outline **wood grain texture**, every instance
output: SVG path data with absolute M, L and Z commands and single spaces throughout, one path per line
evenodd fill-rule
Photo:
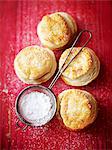
M 61 1 L 55 0 L 44 1 L 38 0 L 30 1 L 13 1 L 9 0 L 7 1 L 3 0 L 5 1 L 0 1 L 0 150 L 7 150 L 9 149 L 14 150 L 112 150 L 112 70 L 112 27 L 112 1 L 89 1 L 59 0 Z M 69 131 L 61 126 L 56 116 L 50 123 L 43 127 L 35 128 L 30 127 L 25 131 L 23 132 L 17 128 L 15 124 L 18 119 L 15 113 L 15 100 L 18 93 L 27 85 L 21 82 L 17 77 L 14 71 L 13 64 L 14 59 L 17 53 L 23 48 L 27 46 L 36 44 L 41 45 L 41 44 L 36 33 L 37 24 L 38 24 L 43 15 L 50 13 L 56 12 L 57 11 L 64 11 L 70 13 L 76 20 L 78 27 L 79 31 L 82 29 L 88 29 L 92 31 L 93 37 L 92 41 L 87 45 L 94 50 L 98 56 L 101 62 L 101 69 L 99 77 L 97 79 L 87 86 L 81 87 L 79 88 L 86 90 L 94 95 L 98 102 L 99 107 L 99 111 L 98 116 L 95 122 L 91 126 L 84 130 L 79 132 L 73 132 Z M 56 96 L 63 90 L 77 87 L 68 86 L 60 79 L 59 79 L 53 89 Z M 62 51 L 55 52 L 58 61 Z M 43 85 L 48 86 L 51 80 Z

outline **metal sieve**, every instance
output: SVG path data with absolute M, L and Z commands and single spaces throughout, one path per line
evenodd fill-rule
M 41 85 L 37 85 L 29 86 L 22 90 L 19 94 L 16 99 L 15 107 L 16 111 L 16 113 L 19 119 L 16 124 L 19 127 L 23 129 L 21 130 L 25 130 L 28 126 L 39 126 L 44 125 L 50 121 L 54 116 L 56 111 L 56 98 L 54 94 L 51 89 L 52 89 L 52 88 L 58 79 L 65 70 L 69 65 L 78 55 L 82 50 L 88 43 L 91 40 L 92 36 L 91 32 L 87 30 L 82 30 L 78 35 L 75 40 L 64 62 L 61 67 L 57 72 L 53 79 L 48 88 Z M 44 123 L 40 123 L 40 124 L 36 121 L 38 120 L 29 120 L 22 114 L 21 109 L 21 103 L 23 99 L 23 97 L 27 94 L 32 93 L 30 92 L 35 92 L 37 91 L 43 93 L 50 97 L 50 101 L 52 106 L 50 111 L 51 113 L 50 117 L 46 120 L 45 121 Z M 89 33 L 89 37 L 85 43 L 80 49 L 76 55 L 72 57 L 70 61 L 66 64 L 65 64 L 68 58 L 72 51 L 72 50 L 81 36 L 84 32 L 85 32 Z M 25 124 L 25 127 L 22 128 L 19 124 L 19 120 Z
M 34 86 L 29 86 L 23 89 L 19 94 L 16 99 L 15 108 L 16 106 L 16 113 L 18 117 L 20 120 L 21 121 L 27 125 L 23 128 L 22 128 L 23 130 L 29 126 L 41 126 L 45 124 L 51 120 L 55 114 L 56 110 L 56 99 L 53 93 L 50 89 L 40 85 L 32 85 Z M 39 123 L 37 120 L 28 120 L 23 114 L 21 110 L 21 104 L 23 100 L 23 97 L 28 94 L 32 92 L 38 92 L 43 93 L 50 97 L 50 101 L 51 105 L 50 113 L 51 113 L 49 118 L 45 119 L 45 121 L 43 124 L 40 119 Z M 16 122 L 17 126 L 21 127 L 19 124 L 19 119 L 17 123 Z

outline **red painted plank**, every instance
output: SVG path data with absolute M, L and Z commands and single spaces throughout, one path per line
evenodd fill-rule
M 78 150 L 108 150 L 112 149 L 112 85 L 111 69 L 112 65 L 111 39 L 112 35 L 112 21 L 111 17 L 112 11 L 112 2 L 110 1 L 101 2 L 89 1 L 84 2 L 82 1 L 65 0 L 55 1 L 50 0 L 46 2 L 39 0 L 37 1 L 0 1 L 0 149 L 23 150 Z M 16 97 L 20 90 L 27 86 L 19 80 L 15 74 L 13 67 L 13 62 L 16 55 L 20 50 L 26 46 L 36 44 L 40 44 L 38 37 L 36 33 L 36 28 L 38 23 L 43 15 L 54 12 L 56 11 L 64 11 L 69 13 L 76 19 L 78 26 L 79 30 L 83 29 L 87 29 L 91 30 L 93 34 L 93 38 L 88 46 L 94 50 L 100 59 L 101 63 L 101 69 L 99 77 L 97 79 L 87 86 L 82 87 L 79 89 L 84 89 L 90 92 L 94 95 L 98 102 L 99 106 L 99 113 L 97 119 L 93 125 L 82 131 L 78 132 L 72 132 L 62 127 L 56 117 L 48 124 L 44 127 L 36 128 L 29 127 L 25 132 L 19 131 L 15 125 L 17 119 L 14 107 Z M 62 91 L 69 88 L 75 88 L 77 87 L 68 86 L 60 79 L 59 79 L 53 89 L 54 93 L 57 95 Z M 55 52 L 57 59 L 58 60 L 62 51 L 58 52 Z M 51 82 L 49 81 L 43 85 L 47 85 Z

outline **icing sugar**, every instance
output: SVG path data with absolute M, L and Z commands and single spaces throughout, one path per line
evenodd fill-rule
M 52 115 L 52 106 L 53 104 L 51 102 L 50 97 L 43 93 L 37 92 L 32 92 L 24 96 L 21 102 L 20 107 L 22 115 L 24 118 L 26 120 L 37 125 L 41 125 L 47 123 L 48 119 L 49 121 Z

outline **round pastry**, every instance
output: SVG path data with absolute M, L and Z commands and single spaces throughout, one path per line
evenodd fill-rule
M 95 120 L 97 113 L 97 103 L 93 96 L 89 93 L 85 91 L 76 89 L 69 89 L 64 91 L 58 95 L 58 105 L 57 112 L 58 116 L 67 128 L 73 130 L 79 130 L 84 128 L 90 124 Z
M 44 48 L 37 46 L 30 46 L 21 50 L 17 55 L 14 61 L 14 65 L 15 71 L 17 75 L 20 79 L 21 80 L 26 83 L 31 84 L 39 84 L 45 82 L 51 78 L 55 72 L 57 64 L 56 65 L 56 61 L 54 53 L 50 50 L 46 48 Z
M 43 46 L 47 47 L 53 50 L 62 49 L 71 43 L 75 36 L 77 31 L 77 27 L 75 22 L 73 18 L 68 14 L 64 12 L 58 12 L 48 15 L 44 16 L 38 25 L 37 29 L 37 33 L 41 42 Z
M 76 86 L 81 86 L 86 85 L 92 81 L 98 76 L 100 68 L 100 63 L 98 58 L 94 52 L 94 51 L 89 48 L 85 47 L 76 57 L 67 68 L 62 74 L 62 76 L 61 76 L 65 83 L 69 85 Z M 64 51 L 61 56 L 59 62 L 59 68 L 61 68 L 61 67 L 64 62 L 67 55 L 70 50 L 71 49 L 68 49 Z M 74 47 L 71 53 L 66 62 L 67 64 L 69 60 L 79 52 L 80 48 L 81 47 L 75 48 L 77 47 Z

